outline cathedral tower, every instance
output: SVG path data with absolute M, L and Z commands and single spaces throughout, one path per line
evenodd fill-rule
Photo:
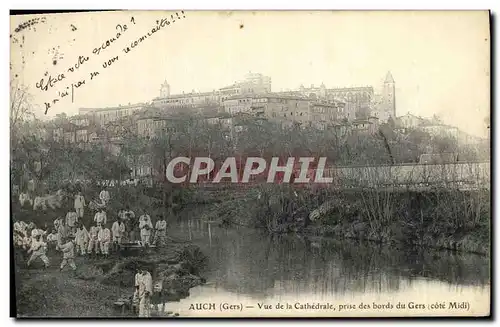
M 384 82 L 383 93 L 383 100 L 385 109 L 388 114 L 394 118 L 396 117 L 396 107 L 395 86 L 395 82 L 392 75 L 390 71 L 388 71 Z
M 161 85 L 160 92 L 160 98 L 165 98 L 169 96 L 170 96 L 170 86 L 166 80 L 165 80 L 163 84 Z

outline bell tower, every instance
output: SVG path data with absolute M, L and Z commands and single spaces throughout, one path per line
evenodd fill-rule
M 392 75 L 390 71 L 388 71 L 384 82 L 383 92 L 383 96 L 384 106 L 387 113 L 394 118 L 396 117 L 396 107 L 395 86 L 395 82 Z
M 163 84 L 161 85 L 160 92 L 160 98 L 165 98 L 170 96 L 170 86 L 166 80 L 165 80 Z

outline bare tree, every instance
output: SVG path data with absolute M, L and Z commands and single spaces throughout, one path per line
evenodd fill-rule
M 30 118 L 33 118 L 34 116 L 32 109 L 31 101 L 32 99 L 27 87 L 23 85 L 17 80 L 11 80 L 10 88 L 10 123 L 11 131 L 15 132 L 19 127 L 20 123 Z

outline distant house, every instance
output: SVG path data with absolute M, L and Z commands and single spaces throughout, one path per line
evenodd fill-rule
M 361 119 L 355 120 L 351 123 L 353 131 L 358 132 L 365 132 L 370 134 L 374 134 L 378 131 L 379 123 L 379 119 L 376 117 L 370 117 L 367 119 Z
M 398 129 L 413 129 L 424 125 L 427 121 L 427 120 L 421 117 L 413 115 L 414 114 L 408 113 L 407 114 L 403 116 L 397 117 L 395 122 Z
M 136 104 L 130 104 L 122 106 L 120 105 L 117 107 L 93 108 L 80 108 L 79 111 L 80 116 L 84 116 L 91 117 L 93 120 L 101 125 L 104 125 L 110 122 L 116 121 L 124 117 L 130 116 L 138 112 L 147 108 L 147 104 L 143 103 Z

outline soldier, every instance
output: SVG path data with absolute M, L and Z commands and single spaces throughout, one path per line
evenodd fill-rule
M 143 246 L 148 246 L 150 245 L 151 237 L 151 233 L 153 228 L 150 216 L 148 214 L 144 213 L 139 219 L 139 226 L 140 230 L 141 242 Z
M 98 235 L 98 239 L 99 245 L 101 252 L 104 256 L 108 256 L 109 254 L 109 247 L 111 240 L 111 233 L 109 229 L 106 225 L 102 225 L 104 226 L 99 230 Z
M 99 245 L 98 242 L 98 234 L 101 228 L 98 226 L 92 226 L 90 229 L 89 234 L 88 253 L 88 254 L 92 254 L 93 250 L 96 255 L 98 252 Z
M 79 192 L 75 195 L 74 203 L 74 207 L 77 214 L 80 219 L 83 218 L 84 213 L 84 209 L 85 205 L 86 205 L 84 196 L 82 195 L 81 191 L 77 191 Z
M 140 274 L 140 278 L 138 280 L 138 289 L 137 289 L 139 301 L 139 317 L 150 317 L 151 297 L 153 292 L 152 277 L 150 273 L 144 269 L 142 269 Z
M 74 261 L 75 256 L 74 253 L 74 249 L 75 245 L 73 240 L 69 238 L 64 238 L 62 244 L 58 245 L 57 249 L 59 249 L 63 254 L 63 259 L 61 263 L 60 270 L 61 272 L 67 264 L 68 265 L 72 268 L 73 271 L 77 270 L 76 269 L 76 265 Z
M 44 262 L 45 266 L 45 268 L 48 268 L 49 264 L 49 260 L 46 255 L 47 250 L 47 246 L 45 242 L 43 240 L 42 235 L 38 234 L 37 234 L 35 238 L 32 240 L 30 250 L 29 248 L 28 253 L 32 253 L 27 263 L 28 268 L 29 267 L 33 261 L 39 258 Z
M 81 255 L 85 255 L 87 251 L 90 235 L 89 237 L 89 233 L 83 224 L 79 223 L 75 234 L 75 238 L 76 252 L 80 252 Z
M 102 208 L 95 214 L 94 219 L 95 223 L 96 221 L 97 226 L 105 225 L 107 222 L 107 216 L 105 211 L 104 208 Z
M 118 248 L 122 242 L 123 238 L 125 235 L 126 230 L 125 225 L 121 218 L 118 218 L 113 224 L 111 229 L 112 231 L 113 241 L 113 245 L 115 249 L 119 249 Z
M 166 233 L 167 223 L 165 219 L 164 219 L 162 215 L 157 215 L 158 219 L 155 225 L 155 234 L 154 241 L 153 243 L 158 246 L 164 246 L 166 242 Z

